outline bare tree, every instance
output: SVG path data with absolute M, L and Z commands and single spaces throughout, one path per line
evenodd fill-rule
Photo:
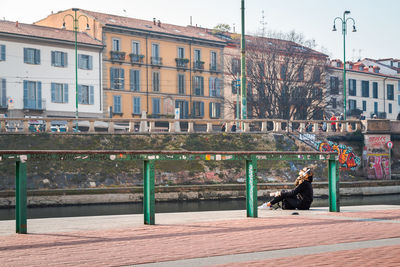
M 286 34 L 275 34 L 274 38 L 270 38 L 254 36 L 246 36 L 247 101 L 249 117 L 262 118 L 293 119 L 322 119 L 323 110 L 326 106 L 325 79 L 328 61 L 326 55 L 312 49 L 316 47 L 315 40 L 304 40 L 303 36 L 294 32 Z M 234 66 L 232 58 L 230 66 L 228 61 L 226 65 L 227 74 L 236 78 L 237 72 Z

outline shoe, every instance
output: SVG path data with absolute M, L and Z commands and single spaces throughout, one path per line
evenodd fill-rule
M 263 203 L 263 204 L 257 207 L 260 209 L 265 209 L 269 208 L 267 205 L 267 203 Z

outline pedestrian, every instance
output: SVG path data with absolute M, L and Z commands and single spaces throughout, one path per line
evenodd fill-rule
M 400 120 L 400 113 L 398 113 L 396 120 Z
M 225 132 L 226 130 L 226 126 L 224 122 L 221 127 L 221 132 Z
M 373 114 L 372 118 L 375 119 L 377 119 L 377 115 L 375 114 Z
M 236 124 L 233 124 L 231 128 L 231 132 L 236 132 L 237 127 Z
M 363 112 L 360 114 L 360 120 L 365 120 L 366 118 Z M 400 113 L 399 114 L 400 116 Z
M 274 198 L 272 200 L 260 206 L 260 208 L 266 208 L 275 209 L 279 207 L 279 203 L 282 202 L 282 209 L 292 210 L 294 209 L 305 210 L 309 209 L 313 201 L 313 190 L 312 186 L 313 176 L 312 172 L 310 168 L 306 167 L 299 171 L 299 175 L 295 181 L 295 186 L 296 186 L 293 190 L 289 191 L 282 190 L 271 194 Z
M 342 121 L 344 120 L 344 115 L 345 114 L 341 113 L 339 119 L 339 121 Z M 338 129 L 340 132 L 342 125 L 342 123 L 340 122 L 338 124 Z
M 331 128 L 333 132 L 336 132 L 336 127 L 337 129 L 336 124 L 336 122 L 332 122 L 331 124 Z M 332 116 L 330 119 L 332 121 L 337 121 L 337 119 L 335 115 L 333 113 Z

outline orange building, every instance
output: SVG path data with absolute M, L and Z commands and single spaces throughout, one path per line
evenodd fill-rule
M 180 108 L 180 118 L 221 118 L 223 114 L 223 50 L 226 42 L 207 33 L 205 29 L 189 26 L 185 27 L 162 23 L 155 20 L 149 21 L 83 10 L 79 10 L 77 14 L 80 18 L 79 31 L 85 31 L 86 21 L 81 15 L 86 15 L 90 30 L 86 31 L 90 36 L 102 41 L 105 46 L 103 53 L 103 73 L 104 109 L 108 111 L 105 115 L 117 118 L 124 118 L 139 117 L 142 111 L 146 111 L 150 117 L 164 117 L 173 116 L 175 108 Z M 67 29 L 72 29 L 73 25 L 72 20 L 68 21 L 66 15 L 75 13 L 70 9 L 50 15 L 34 24 L 55 27 L 61 27 L 65 20 Z

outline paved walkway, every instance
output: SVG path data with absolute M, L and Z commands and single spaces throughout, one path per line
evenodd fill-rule
M 28 220 L 28 235 L 15 235 L 15 221 L 0 221 L 0 266 L 130 266 L 134 265 L 149 266 L 318 266 L 400 266 L 400 206 L 359 206 L 357 207 L 342 207 L 342 213 L 329 213 L 326 208 L 318 208 L 308 211 L 298 211 L 299 215 L 291 215 L 291 211 L 279 211 L 259 210 L 259 218 L 245 218 L 245 211 L 196 212 L 156 214 L 156 226 L 143 225 L 143 215 L 104 216 L 44 219 L 36 219 Z

